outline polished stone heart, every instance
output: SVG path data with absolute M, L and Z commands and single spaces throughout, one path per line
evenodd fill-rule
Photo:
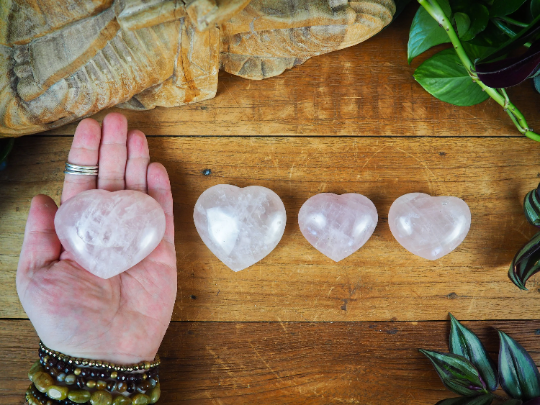
M 55 217 L 56 232 L 65 250 L 71 253 L 77 263 L 90 272 L 101 278 L 108 279 L 129 269 L 141 261 L 153 251 L 163 238 L 166 224 L 164 211 L 156 200 L 142 192 L 128 190 L 112 192 L 101 190 L 90 190 L 81 193 L 62 204 Z
M 286 223 L 286 212 L 283 204 L 278 195 L 271 190 L 261 186 L 251 186 L 242 189 L 231 185 L 222 184 L 211 187 L 200 196 L 195 206 L 194 213 L 194 220 L 196 228 L 201 238 L 208 248 L 226 265 L 234 271 L 240 271 L 260 261 L 274 249 L 282 238 Z
M 347 257 L 362 247 L 372 235 L 378 220 L 377 210 L 372 202 L 366 197 L 359 194 L 349 194 L 339 195 L 326 193 L 315 195 L 306 201 L 300 210 L 298 220 L 301 232 L 308 241 L 319 251 L 331 259 L 337 262 Z
M 471 222 L 471 215 L 468 205 L 462 200 L 456 197 L 445 196 L 435 197 L 420 193 L 411 193 L 399 197 L 391 206 L 388 218 L 390 229 L 397 241 L 406 249 L 412 253 L 429 260 L 435 260 L 444 256 L 458 247 L 468 234 Z

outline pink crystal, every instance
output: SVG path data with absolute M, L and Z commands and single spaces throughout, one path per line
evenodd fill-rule
M 435 260 L 444 256 L 458 247 L 468 234 L 471 222 L 471 215 L 468 205 L 462 200 L 456 197 L 445 196 L 435 197 L 420 193 L 411 193 L 399 197 L 391 206 L 388 218 L 390 229 L 397 241 L 406 249 L 412 253 L 429 260 Z
M 378 221 L 377 211 L 373 203 L 365 196 L 358 194 L 347 194 L 339 195 L 326 193 L 316 195 L 307 200 L 300 210 L 298 220 L 301 232 L 304 236 L 315 248 L 328 257 L 337 262 L 347 257 L 362 247 L 372 235 Z
M 211 187 L 201 194 L 195 206 L 194 213 L 194 221 L 198 232 L 205 245 L 226 265 L 234 271 L 240 271 L 260 261 L 274 249 L 282 238 L 286 223 L 286 213 L 284 205 L 278 195 L 268 188 L 257 186 L 251 186 L 242 189 L 231 185 L 222 184 Z
M 71 253 L 77 263 L 96 276 L 107 279 L 126 271 L 142 260 L 154 250 L 163 238 L 165 230 L 165 215 L 159 203 L 151 197 L 141 192 L 128 190 L 112 192 L 101 190 L 91 190 L 80 193 L 62 204 L 55 217 L 55 226 L 57 234 L 65 250 Z

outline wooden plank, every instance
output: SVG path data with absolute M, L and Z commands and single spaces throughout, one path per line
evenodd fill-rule
M 416 7 L 410 7 L 408 11 L 389 27 L 366 42 L 351 48 L 317 57 L 277 77 L 261 81 L 252 81 L 221 72 L 219 78 L 218 92 L 215 99 L 183 107 L 167 109 L 163 108 L 142 112 L 119 110 L 128 116 L 131 124 L 149 134 L 160 135 L 390 135 L 415 136 L 421 135 L 444 136 L 474 135 L 479 136 L 521 136 L 501 107 L 491 101 L 472 107 L 458 107 L 438 101 L 421 88 L 412 77 L 414 70 L 425 57 L 418 57 L 410 67 L 407 63 L 407 49 L 408 33 Z M 540 127 L 536 106 L 540 97 L 534 90 L 532 82 L 528 82 L 509 91 L 511 99 L 526 116 L 532 128 Z M 49 134 L 73 134 L 75 123 L 49 132 Z M 100 121 L 108 111 L 95 115 Z
M 447 351 L 448 322 L 411 322 L 358 323 L 350 322 L 324 323 L 239 323 L 172 322 L 161 348 L 163 397 L 160 403 L 205 405 L 216 404 L 314 404 L 403 404 L 432 405 L 444 398 L 457 396 L 445 389 L 428 360 L 417 352 L 418 348 Z M 18 405 L 28 384 L 26 372 L 36 358 L 37 338 L 29 321 L 2 320 L 0 324 L 0 361 L 4 366 L 0 379 L 0 403 L 7 405 Z M 540 321 L 492 321 L 488 322 L 468 322 L 464 324 L 479 335 L 493 359 L 497 359 L 498 340 L 495 328 L 505 331 L 522 344 L 531 354 L 536 363 L 540 363 Z
M 460 138 L 402 139 L 352 138 L 150 138 L 150 148 L 153 159 L 162 161 L 171 173 L 175 203 L 179 290 L 174 315 L 174 320 L 193 321 L 330 321 L 441 320 L 451 311 L 461 319 L 536 319 L 540 309 L 539 278 L 531 279 L 529 292 L 521 292 L 507 279 L 507 269 L 515 253 L 535 232 L 522 215 L 522 199 L 526 193 L 537 185 L 540 145 L 523 138 L 504 139 Z M 204 190 L 218 183 L 231 183 L 242 187 L 255 184 L 271 188 L 283 199 L 288 215 L 288 222 L 282 242 L 266 259 L 246 270 L 235 274 L 213 256 L 196 233 L 192 218 L 194 203 Z M 0 173 L 0 286 L 0 317 L 25 317 L 15 292 L 15 272 L 30 200 L 35 194 L 44 193 L 59 199 L 63 177 L 62 171 L 71 138 L 26 137 L 17 140 L 8 169 Z M 453 253 L 435 262 L 427 261 L 408 253 L 395 241 L 388 228 L 387 215 L 390 205 L 397 197 L 410 192 L 423 192 L 439 195 L 453 195 L 464 199 L 470 205 L 473 220 L 472 229 L 463 244 Z M 320 192 L 359 192 L 371 198 L 379 211 L 379 223 L 372 238 L 359 252 L 336 264 L 313 249 L 300 233 L 296 222 L 299 209 L 309 197 Z M 202 175 L 203 169 L 211 169 L 211 176 Z

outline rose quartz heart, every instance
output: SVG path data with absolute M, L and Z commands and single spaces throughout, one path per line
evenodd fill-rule
M 57 213 L 54 221 L 57 234 L 65 250 L 71 253 L 77 263 L 96 276 L 107 279 L 126 271 L 141 261 L 157 247 L 164 235 L 166 224 L 163 210 L 157 201 L 142 192 L 128 190 L 112 192 L 101 190 L 90 190 L 81 193 L 62 204 Z
M 347 194 L 339 195 L 327 193 L 316 195 L 307 200 L 300 209 L 298 221 L 302 234 L 316 249 L 331 259 L 337 262 L 347 257 L 362 247 L 372 235 L 378 221 L 377 211 L 373 203 L 365 196 L 358 194 Z
M 242 189 L 231 185 L 222 184 L 211 187 L 201 194 L 195 206 L 194 213 L 194 220 L 196 228 L 205 245 L 226 265 L 234 271 L 240 271 L 256 263 L 264 258 L 277 246 L 283 235 L 286 223 L 286 213 L 284 205 L 278 195 L 268 188 L 257 186 L 251 186 Z
M 390 209 L 388 219 L 391 232 L 399 243 L 410 252 L 426 259 L 435 260 L 444 256 L 452 251 L 460 245 L 468 233 L 471 222 L 471 214 L 468 206 L 462 199 L 447 196 L 435 197 L 420 193 L 410 193 L 402 196 L 395 200 Z

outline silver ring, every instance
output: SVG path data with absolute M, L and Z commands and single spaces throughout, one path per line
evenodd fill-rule
M 66 162 L 65 166 L 65 170 L 64 173 L 67 174 L 78 175 L 93 176 L 97 176 L 98 174 L 98 166 L 84 166 L 76 165 Z

